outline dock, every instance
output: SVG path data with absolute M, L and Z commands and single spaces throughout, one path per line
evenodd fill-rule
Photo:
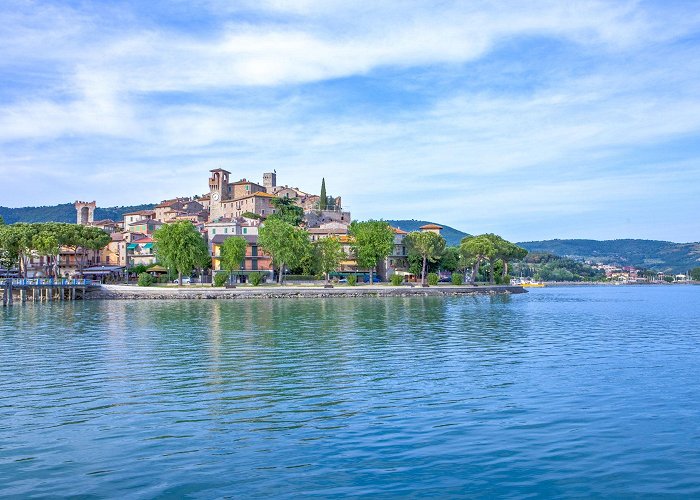
M 6 279 L 2 282 L 2 303 L 3 307 L 12 306 L 16 303 L 37 302 L 70 301 L 83 300 L 90 289 L 99 287 L 99 282 L 83 279 Z

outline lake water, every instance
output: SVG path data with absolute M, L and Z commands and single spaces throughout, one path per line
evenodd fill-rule
M 538 288 L 525 295 L 487 297 L 232 301 L 125 301 L 17 306 L 0 310 L 0 496 L 194 497 L 234 496 L 503 497 L 542 496 L 627 497 L 700 496 L 700 286 Z

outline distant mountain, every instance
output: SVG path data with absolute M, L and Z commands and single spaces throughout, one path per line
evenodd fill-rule
M 13 208 L 0 207 L 0 214 L 8 225 L 17 222 L 26 222 L 30 223 L 39 222 L 55 222 L 76 223 L 76 211 L 72 203 L 67 203 L 51 206 Z M 141 210 L 151 209 L 156 205 L 152 204 L 145 204 L 143 205 L 103 208 L 97 207 L 94 215 L 95 220 L 111 219 L 117 221 L 122 219 L 124 213 Z
M 700 243 L 676 243 L 664 241 L 631 239 L 609 240 L 600 241 L 596 240 L 570 239 L 564 240 L 556 240 L 521 242 L 517 244 L 531 252 L 546 252 L 579 260 L 588 260 L 616 265 L 653 269 L 666 272 L 670 271 L 683 273 L 694 267 L 700 266 Z
M 446 240 L 448 246 L 459 246 L 461 239 L 468 235 L 468 234 L 449 226 L 443 224 L 420 220 L 412 220 L 387 220 L 387 222 L 394 227 L 396 227 L 408 232 L 418 231 L 421 226 L 428 224 L 437 224 L 443 227 L 441 234 Z

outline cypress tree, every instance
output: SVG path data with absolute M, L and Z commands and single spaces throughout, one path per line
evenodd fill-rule
M 327 198 L 325 182 L 325 178 L 323 178 L 322 181 L 320 196 L 319 205 L 319 209 L 322 210 L 326 210 L 327 208 Z

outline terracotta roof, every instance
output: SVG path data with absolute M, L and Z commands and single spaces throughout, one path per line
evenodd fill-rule
M 155 215 L 155 212 L 152 210 L 142 210 L 138 211 L 125 213 L 122 215 Z
M 132 243 L 144 244 L 147 243 L 153 243 L 156 241 L 152 238 L 147 236 L 146 237 L 136 240 L 132 240 Z
M 347 228 L 311 228 L 306 231 L 311 234 L 341 234 L 346 235 L 348 232 Z
M 210 241 L 214 244 L 221 244 L 225 240 L 231 237 L 237 237 L 245 239 L 249 244 L 257 243 L 258 237 L 257 235 L 240 235 L 224 234 L 215 235 Z
M 149 223 L 158 224 L 162 224 L 162 222 L 151 219 L 141 219 L 139 220 L 129 224 L 129 226 L 140 225 L 146 224 Z
M 430 223 L 422 226 L 418 229 L 443 229 L 443 227 L 435 224 Z
M 390 226 L 393 231 L 397 234 L 407 234 L 409 233 L 399 228 L 392 227 Z

